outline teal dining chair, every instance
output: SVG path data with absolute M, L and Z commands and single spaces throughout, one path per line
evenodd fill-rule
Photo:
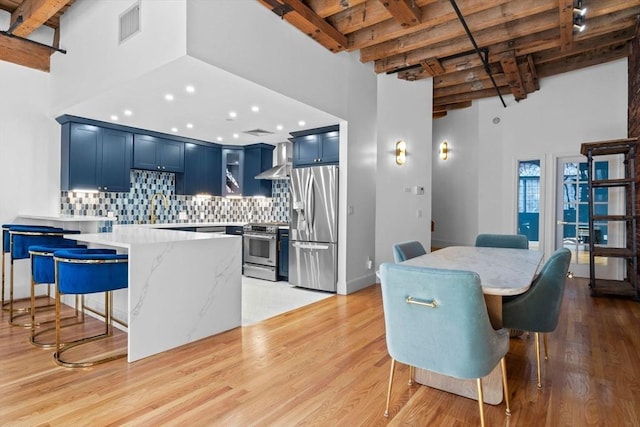
M 478 274 L 473 272 L 410 266 L 401 264 L 383 263 L 380 269 L 383 306 L 388 351 L 392 361 L 384 416 L 388 417 L 391 391 L 396 361 L 405 364 L 460 379 L 476 379 L 481 424 L 484 426 L 484 413 L 482 383 L 481 378 L 489 374 L 500 362 L 502 373 L 507 416 L 510 414 L 505 358 L 510 344 L 507 329 L 494 330 L 490 322 Z
M 541 371 L 539 333 L 543 334 L 546 361 L 548 358 L 546 333 L 554 331 L 557 326 L 564 292 L 565 282 L 571 258 L 571 251 L 566 248 L 560 248 L 554 252 L 544 265 L 539 275 L 535 278 L 527 292 L 513 297 L 503 297 L 502 315 L 504 328 L 508 328 L 534 332 L 535 338 L 537 369 L 537 387 L 541 389 Z
M 475 247 L 496 247 L 505 248 L 524 249 L 528 249 L 528 244 L 529 244 L 527 236 L 518 234 L 519 235 L 503 234 L 480 234 L 476 236 Z
M 418 256 L 423 255 L 427 253 L 422 244 L 418 241 L 407 241 L 399 243 L 393 245 L 393 249 L 394 259 L 396 263 L 399 263 Z

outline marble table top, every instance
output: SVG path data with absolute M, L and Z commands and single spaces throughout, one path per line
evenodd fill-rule
M 543 253 L 539 251 L 519 249 L 461 246 L 451 246 L 403 262 L 403 264 L 435 268 L 472 271 L 477 273 L 480 277 L 484 295 L 518 295 L 528 290 L 542 260 Z

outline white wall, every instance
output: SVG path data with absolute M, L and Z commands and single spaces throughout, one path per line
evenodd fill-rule
M 0 61 L 0 145 L 0 222 L 4 224 L 14 222 L 18 214 L 31 213 L 43 214 L 56 212 L 59 208 L 59 196 L 60 132 L 57 122 L 47 119 L 50 78 L 49 74 L 6 62 Z M 16 297 L 29 296 L 28 269 L 28 262 L 16 262 Z M 8 270 L 6 280 L 9 281 Z
M 393 262 L 392 247 L 394 243 L 410 240 L 419 240 L 428 251 L 431 243 L 431 209 L 432 187 L 431 183 L 432 155 L 432 78 L 411 82 L 399 79 L 394 75 L 380 74 L 378 78 L 378 112 L 377 121 L 378 143 L 376 181 L 376 270 L 381 262 Z M 407 159 L 405 165 L 397 165 L 395 161 L 395 143 L 399 140 L 404 140 L 407 145 Z M 416 185 L 424 188 L 424 195 L 415 195 L 411 191 Z
M 433 166 L 433 182 L 432 217 L 435 227 L 432 237 L 432 246 L 437 247 L 442 247 L 454 245 L 463 245 L 468 243 L 468 236 L 477 234 L 479 201 L 478 196 L 478 178 L 479 174 L 478 153 L 479 140 L 478 127 L 478 106 L 475 102 L 472 107 L 464 109 L 434 121 L 433 130 L 433 148 L 432 152 Z M 447 160 L 439 159 L 439 146 L 443 141 L 447 141 L 449 151 Z
M 111 0 L 107 1 L 78 1 L 62 16 L 60 46 L 67 51 L 66 55 L 54 54 L 51 61 L 52 89 L 52 116 L 64 114 L 66 108 L 83 101 L 123 82 L 133 79 L 185 55 L 186 51 L 186 3 L 182 0 L 140 0 L 141 31 L 121 44 L 118 40 L 119 34 L 119 16 L 135 4 L 137 0 Z
M 471 175 L 469 186 L 453 193 L 434 185 L 434 204 L 448 203 L 462 208 L 470 198 L 478 198 L 478 209 L 469 211 L 452 223 L 443 223 L 440 229 L 436 226 L 439 241 L 449 244 L 473 244 L 477 233 L 487 232 L 512 233 L 516 231 L 517 160 L 540 158 L 543 162 L 544 198 L 546 211 L 541 214 L 541 235 L 546 252 L 553 248 L 554 227 L 555 163 L 558 156 L 580 155 L 580 145 L 584 142 L 622 138 L 627 136 L 627 60 L 623 59 L 613 62 L 543 79 L 540 91 L 530 94 L 528 98 L 518 103 L 507 97 L 507 108 L 503 108 L 497 97 L 475 101 L 471 109 L 450 112 L 448 118 L 434 121 L 434 141 L 438 141 L 446 135 L 453 134 L 457 138 L 450 141 L 454 150 L 446 171 L 434 166 L 434 171 L 439 175 L 433 180 L 440 182 L 455 176 Z M 456 149 L 465 142 L 457 140 L 458 135 L 464 136 L 477 134 L 477 156 L 478 174 L 475 178 L 468 162 L 459 162 Z M 472 230 L 466 225 L 475 223 L 478 229 Z M 495 117 L 501 119 L 497 125 L 492 122 Z

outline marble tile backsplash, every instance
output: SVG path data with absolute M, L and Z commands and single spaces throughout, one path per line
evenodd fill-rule
M 273 180 L 272 198 L 258 198 L 254 197 L 234 198 L 217 197 L 205 198 L 175 194 L 175 175 L 171 173 L 137 170 L 131 170 L 131 188 L 128 193 L 112 192 L 93 193 L 65 191 L 61 192 L 61 213 L 67 215 L 107 216 L 110 211 L 116 216 L 118 224 L 148 223 L 150 218 L 150 201 L 154 194 L 159 193 L 164 194 L 168 200 L 168 208 L 165 208 L 162 198 L 158 196 L 154 202 L 155 212 L 158 223 L 217 222 L 289 222 L 289 201 L 288 180 Z

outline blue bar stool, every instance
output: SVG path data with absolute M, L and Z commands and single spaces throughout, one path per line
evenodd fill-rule
M 30 327 L 29 323 L 20 324 L 15 321 L 16 316 L 28 315 L 30 307 L 28 305 L 24 307 L 14 307 L 14 303 L 18 301 L 14 297 L 14 260 L 29 259 L 30 256 L 28 248 L 33 245 L 49 245 L 54 246 L 58 245 L 63 246 L 68 245 L 71 241 L 63 237 L 64 234 L 80 233 L 77 231 L 65 230 L 61 228 L 45 226 L 21 225 L 10 225 L 8 228 L 9 235 L 10 259 L 10 273 L 9 296 L 9 323 L 15 326 Z M 24 298 L 19 301 L 28 300 L 31 298 Z M 51 297 L 48 293 L 47 297 Z
M 79 245 L 74 241 L 70 240 L 64 246 L 61 244 L 53 247 L 46 245 L 34 245 L 29 247 L 29 251 L 31 260 L 31 303 L 30 307 L 31 319 L 31 331 L 30 342 L 35 346 L 41 348 L 51 348 L 55 347 L 55 337 L 49 342 L 38 341 L 37 337 L 45 333 L 55 331 L 55 319 L 51 319 L 43 322 L 36 320 L 36 312 L 43 308 L 55 309 L 55 302 L 42 306 L 36 306 L 36 285 L 44 284 L 48 285 L 55 284 L 55 266 L 53 257 L 53 253 L 58 250 L 71 249 L 86 249 L 86 245 Z M 75 316 L 68 317 L 78 319 L 79 310 L 78 298 L 76 296 L 75 311 Z M 50 323 L 52 326 L 48 328 L 43 327 Z M 49 290 L 46 294 L 50 295 Z
M 101 355 L 102 357 L 73 361 L 63 358 L 63 354 L 70 349 L 99 340 L 105 339 L 113 335 L 113 323 L 111 302 L 112 296 L 111 291 L 128 287 L 128 256 L 124 254 L 117 254 L 115 250 L 105 249 L 72 249 L 54 252 L 56 279 L 56 351 L 53 356 L 56 363 L 62 367 L 76 368 L 88 367 L 125 357 L 127 353 Z M 61 342 L 61 297 L 66 294 L 81 295 L 101 292 L 105 294 L 103 319 L 105 324 L 104 332 L 93 336 L 85 337 L 68 342 Z
M 6 254 L 10 253 L 10 237 L 9 228 L 18 224 L 2 224 L 2 235 L 3 239 L 2 254 L 2 267 L 1 280 L 2 278 L 1 287 L 1 291 L 2 293 L 1 298 L 2 308 L 7 311 L 10 310 L 5 302 L 5 281 L 6 259 Z

